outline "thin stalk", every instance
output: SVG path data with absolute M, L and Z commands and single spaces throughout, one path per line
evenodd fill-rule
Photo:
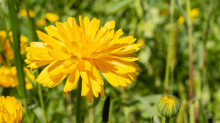
M 43 111 L 43 119 L 44 123 L 47 123 L 46 118 L 45 108 L 44 105 L 42 93 L 41 86 L 42 85 L 38 84 L 38 93 L 40 101 L 40 104 Z
M 164 91 L 165 94 L 168 93 L 169 87 L 169 72 L 170 74 L 169 67 L 170 69 L 169 62 L 170 62 L 169 59 L 168 55 L 169 49 L 168 47 L 167 54 L 167 58 L 166 67 L 165 78 L 165 82 L 164 89 L 165 93 Z M 171 4 L 170 9 L 170 23 L 173 24 L 174 22 L 174 12 L 175 0 L 170 0 Z
M 19 92 L 18 90 L 19 95 L 24 103 L 24 110 L 26 110 L 26 116 L 28 123 L 30 123 L 30 118 L 28 114 L 26 99 L 26 94 L 25 83 L 23 67 L 23 60 L 21 59 L 20 50 L 20 30 L 18 22 L 19 22 L 18 18 L 17 17 L 17 13 L 15 9 L 15 5 L 13 0 L 8 0 L 8 4 L 9 14 L 11 28 L 13 35 L 13 44 L 14 62 L 16 67 L 18 80 L 19 84 Z
M 171 118 L 165 118 L 165 123 L 169 123 L 170 119 Z
M 76 121 L 77 123 L 81 123 L 82 122 L 81 109 L 81 102 L 82 96 L 81 96 L 82 82 L 82 78 L 80 77 L 78 82 L 77 95 L 76 110 Z
M 189 48 L 189 66 L 190 64 L 189 69 L 189 78 L 190 82 L 189 91 L 189 97 L 191 101 L 193 98 L 193 49 L 192 34 L 192 23 L 190 15 L 190 9 L 191 11 L 190 4 L 190 0 L 187 0 L 187 8 L 188 24 L 188 32 Z
M 165 75 L 165 79 L 164 92 L 166 95 L 168 93 L 169 85 L 169 65 L 168 61 L 169 63 L 168 58 L 167 56 L 166 70 Z
M 193 95 L 194 97 L 193 88 L 193 49 L 192 34 L 192 23 L 190 15 L 190 11 L 191 9 L 190 4 L 190 0 L 187 0 L 187 11 L 188 27 L 188 32 L 189 48 L 189 66 L 190 64 L 189 69 L 189 82 L 190 80 L 189 87 L 189 94 L 190 106 L 190 110 L 189 115 L 190 113 L 189 117 L 190 115 L 190 123 L 194 123 L 195 121 L 195 115 L 193 103 L 192 100 L 193 102 Z

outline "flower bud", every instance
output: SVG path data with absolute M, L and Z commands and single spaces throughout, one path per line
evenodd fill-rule
M 170 118 L 178 114 L 180 107 L 180 103 L 176 97 L 171 95 L 162 95 L 159 102 L 158 101 L 157 108 L 158 110 L 161 115 L 167 118 Z

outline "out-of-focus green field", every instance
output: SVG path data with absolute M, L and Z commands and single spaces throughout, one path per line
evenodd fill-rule
M 14 16 L 18 16 L 17 24 L 22 35 L 28 39 L 20 39 L 21 43 L 24 40 L 20 50 L 24 50 L 34 39 L 40 40 L 36 34 L 36 29 L 45 32 L 44 27 L 55 24 L 54 22 L 50 22 L 50 18 L 55 18 L 54 16 L 50 17 L 46 17 L 46 13 L 53 13 L 59 16 L 58 22 L 63 22 L 67 20 L 67 17 L 75 17 L 78 23 L 79 14 L 83 17 L 87 16 L 91 19 L 94 17 L 101 20 L 101 27 L 108 21 L 115 20 L 115 30 L 122 28 L 125 36 L 131 35 L 138 39 L 135 41 L 142 44 L 141 49 L 136 54 L 141 59 L 137 61 L 143 71 L 138 73 L 136 80 L 126 88 L 112 86 L 104 79 L 105 98 L 95 98 L 93 103 L 89 103 L 84 96 L 82 99 L 82 112 L 83 122 L 88 123 L 101 123 L 103 106 L 106 97 L 110 95 L 111 101 L 109 119 L 111 123 L 149 123 L 153 117 L 153 123 L 162 123 L 162 117 L 157 110 L 156 106 L 162 94 L 166 92 L 165 86 L 166 65 L 168 65 L 169 74 L 167 80 L 169 84 L 167 92 L 176 96 L 180 101 L 182 106 L 178 115 L 171 119 L 170 123 L 220 123 L 220 13 L 220 0 L 191 0 L 191 11 L 187 13 L 187 1 L 189 0 L 175 0 L 174 11 L 174 15 L 169 11 L 172 10 L 171 1 L 167 0 L 69 0 L 12 0 L 14 4 L 16 12 Z M 4 87 L 10 80 L 19 78 L 15 72 L 14 76 L 7 76 L 6 79 L 0 74 L 0 95 L 9 96 L 13 96 L 21 102 L 24 108 L 26 104 L 28 110 L 23 110 L 23 123 L 28 122 L 28 117 L 31 123 L 45 123 L 44 116 L 44 111 L 46 116 L 46 122 L 51 123 L 75 123 L 76 111 L 76 98 L 77 90 L 76 86 L 70 93 L 64 93 L 63 89 L 66 79 L 62 82 L 53 88 L 43 87 L 36 82 L 37 75 L 45 68 L 43 67 L 33 71 L 31 76 L 27 69 L 24 73 L 28 82 L 30 82 L 28 86 L 26 81 L 26 101 L 22 100 L 19 95 L 21 88 L 16 85 L 15 87 Z M 11 69 L 14 67 L 17 61 L 10 57 L 10 53 L 6 53 L 8 49 L 5 42 L 8 39 L 12 38 L 9 33 L 13 28 L 10 24 L 10 9 L 8 5 L 8 0 L 0 0 L 0 31 L 6 31 L 6 39 L 2 39 L 3 32 L 0 33 L 0 50 L 1 54 L 0 61 L 0 73 L 4 72 L 3 67 Z M 189 67 L 189 28 L 187 14 L 191 17 L 192 27 L 192 35 L 191 39 L 193 47 L 193 71 L 193 96 L 191 100 L 189 96 L 190 90 Z M 26 60 L 26 53 L 23 51 L 21 58 Z M 30 18 L 27 17 L 26 8 L 30 11 Z M 22 67 L 27 67 L 24 61 Z M 43 103 L 45 111 L 41 108 Z M 11 39 L 9 45 L 13 45 Z M 22 14 L 26 13 L 26 17 Z

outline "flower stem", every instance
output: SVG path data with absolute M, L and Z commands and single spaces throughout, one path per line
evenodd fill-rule
M 47 123 L 46 119 L 46 115 L 44 105 L 42 93 L 41 86 L 42 85 L 38 84 L 38 93 L 40 101 L 40 104 L 43 111 L 43 119 L 44 123 Z
M 14 2 L 14 0 L 8 0 L 8 4 L 9 14 L 10 23 L 13 39 L 13 45 L 14 61 L 16 68 L 17 74 L 19 85 L 19 92 L 18 90 L 19 95 L 22 100 L 24 105 L 24 109 L 26 112 L 27 123 L 31 123 L 30 120 L 30 119 L 27 106 L 26 99 L 26 94 L 25 83 L 23 67 L 23 61 L 20 54 L 20 28 L 18 23 L 19 21 L 18 19 Z
M 169 123 L 170 118 L 165 118 L 165 123 Z
M 78 84 L 77 95 L 76 110 L 76 121 L 77 123 L 81 123 L 82 122 L 81 111 L 81 101 L 82 97 L 81 96 L 82 82 L 82 78 L 80 76 L 79 79 Z

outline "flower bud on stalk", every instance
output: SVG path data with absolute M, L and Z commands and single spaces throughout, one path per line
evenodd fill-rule
M 159 102 L 158 101 L 157 108 L 158 110 L 161 115 L 167 118 L 169 118 L 173 117 L 179 113 L 180 105 L 180 103 L 176 97 L 171 95 L 162 95 Z

